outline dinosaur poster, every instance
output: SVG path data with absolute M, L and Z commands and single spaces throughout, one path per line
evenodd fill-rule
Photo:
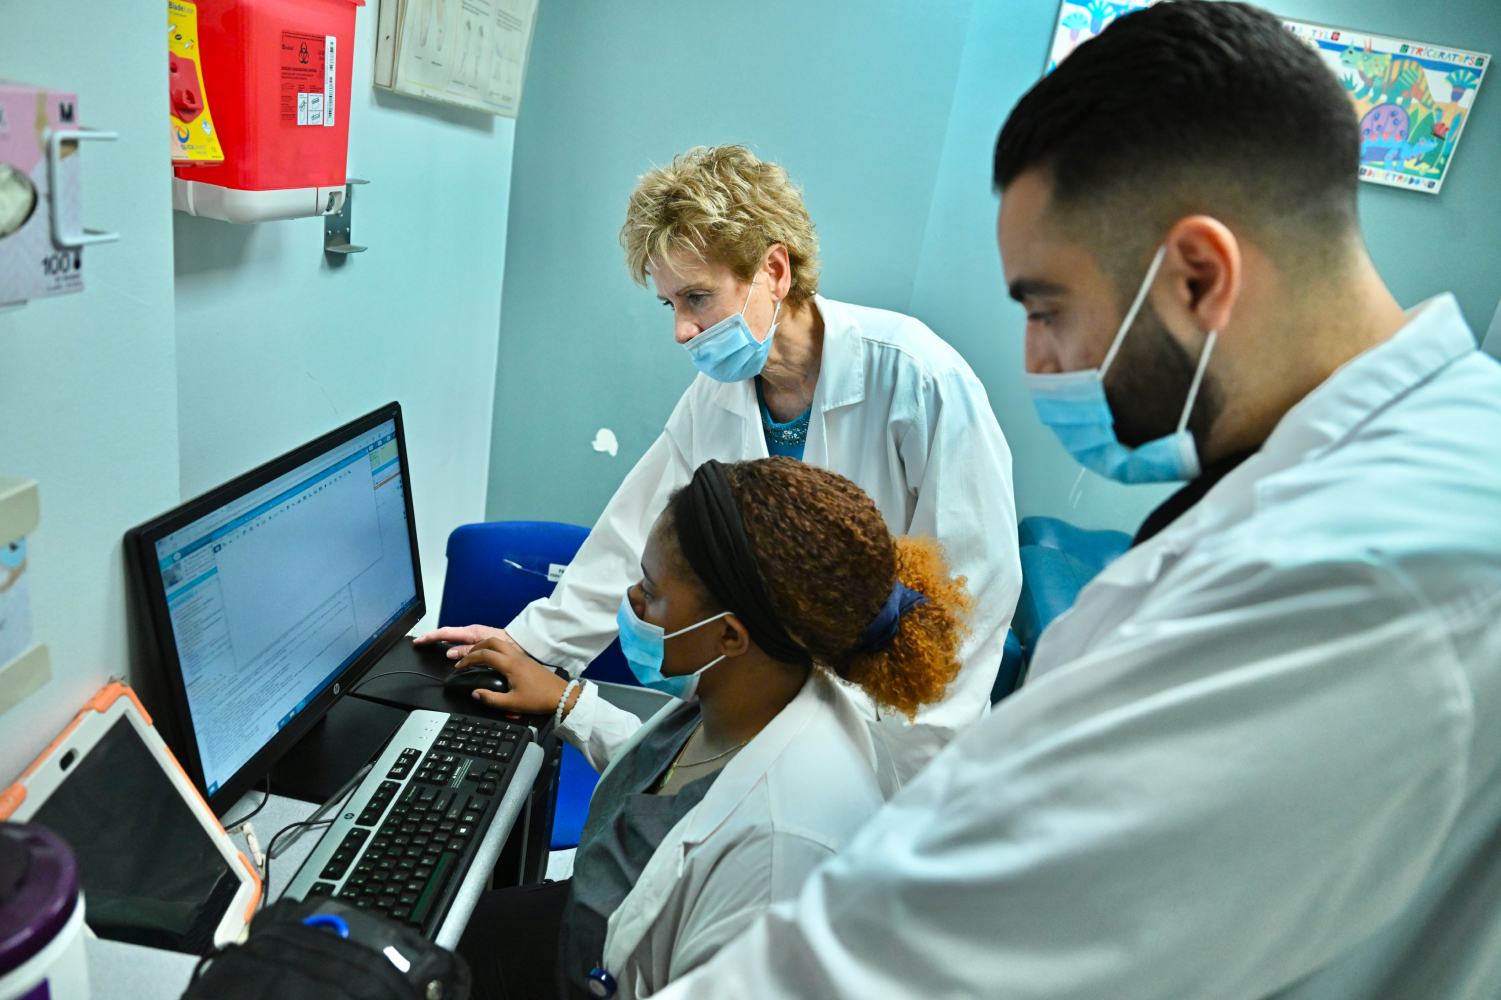
M 1122 14 L 1152 6 L 1161 0 L 1064 0 L 1061 5 L 1045 72 L 1050 74 L 1077 46 L 1099 34 L 1109 23 Z
M 1362 139 L 1360 175 L 1364 181 L 1437 195 L 1492 56 L 1486 54 L 1284 19 L 1284 26 L 1319 55 L 1348 92 L 1360 121 Z M 1122 14 L 1152 6 L 1163 0 L 1062 0 L 1045 70 L 1050 72 L 1079 45 L 1097 35 Z
M 1312 48 L 1334 72 L 1351 97 L 1360 120 L 1362 146 L 1360 172 L 1364 181 L 1434 194 L 1439 192 L 1491 58 L 1487 54 L 1294 21 L 1283 21 L 1288 30 Z

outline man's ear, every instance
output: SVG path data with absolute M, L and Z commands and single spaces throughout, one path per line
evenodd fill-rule
M 718 638 L 718 647 L 721 654 L 727 657 L 733 657 L 741 655 L 749 651 L 752 641 L 746 628 L 735 615 L 731 614 L 721 620 L 724 626 Z
M 1229 227 L 1211 216 L 1197 215 L 1183 218 L 1169 231 L 1165 241 L 1167 250 L 1153 292 L 1153 305 L 1166 327 L 1181 337 L 1194 328 L 1203 336 L 1212 331 L 1222 331 L 1228 326 L 1242 286 L 1244 262 L 1239 240 Z M 1197 350 L 1198 343 L 1189 345 L 1192 352 Z

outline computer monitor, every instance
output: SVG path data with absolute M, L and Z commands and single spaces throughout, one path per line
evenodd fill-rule
M 326 713 L 332 703 L 425 614 L 400 407 L 393 402 L 130 531 L 126 539 L 148 640 L 147 686 L 155 715 L 165 708 L 172 717 L 158 727 L 211 807 L 220 815 L 263 777 L 280 756 Z

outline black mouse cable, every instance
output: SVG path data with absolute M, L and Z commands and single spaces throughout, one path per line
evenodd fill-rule
M 395 671 L 387 671 L 376 675 L 365 677 L 349 690 L 348 694 L 352 695 L 369 682 L 394 675 L 405 674 L 422 677 L 430 681 L 440 684 L 444 684 L 444 679 L 436 677 L 424 672 L 407 670 L 399 670 Z

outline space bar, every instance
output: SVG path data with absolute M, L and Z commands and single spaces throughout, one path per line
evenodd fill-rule
M 411 922 L 419 925 L 425 922 L 435 902 L 440 895 L 450 872 L 459 856 L 451 851 L 441 855 L 437 862 L 426 886 L 414 907 L 410 918 Z

